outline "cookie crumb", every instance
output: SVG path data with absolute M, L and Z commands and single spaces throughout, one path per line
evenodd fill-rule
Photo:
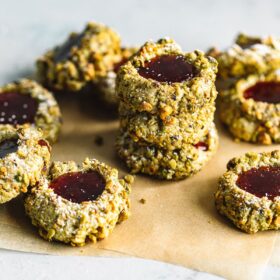
M 98 146 L 102 146 L 104 144 L 104 140 L 102 136 L 96 136 L 94 140 L 94 143 Z
M 142 198 L 138 201 L 142 204 L 146 204 L 146 199 Z

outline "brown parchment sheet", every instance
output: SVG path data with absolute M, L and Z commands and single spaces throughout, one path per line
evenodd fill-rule
M 277 234 L 271 231 L 250 235 L 244 233 L 235 228 L 231 223 L 217 213 L 214 206 L 213 194 L 216 190 L 218 177 L 224 172 L 227 161 L 231 158 L 242 154 L 248 151 L 266 151 L 279 148 L 280 144 L 268 147 L 234 142 L 228 133 L 219 124 L 220 146 L 218 152 L 202 171 L 193 177 L 179 182 L 172 182 L 156 180 L 150 177 L 138 175 L 132 189 L 132 216 L 126 221 L 117 227 L 108 239 L 95 244 L 89 244 L 81 248 L 72 248 L 63 244 L 46 242 L 39 237 L 35 228 L 31 226 L 29 219 L 25 216 L 21 198 L 0 206 L 0 248 L 41 253 L 63 255 L 127 256 L 133 256 L 164 261 L 216 274 L 229 279 L 261 279 L 263 270 L 271 256 Z M 97 103 L 94 96 L 64 95 L 59 98 L 64 120 L 62 134 L 59 142 L 53 146 L 53 160 L 75 160 L 80 162 L 87 156 L 96 158 L 118 168 L 123 175 L 127 170 L 115 154 L 114 143 L 119 121 L 112 119 L 112 109 L 106 109 Z M 94 140 L 96 136 L 102 136 L 105 144 L 99 147 Z M 138 201 L 143 198 L 147 201 L 144 205 Z
M 276 266 L 280 266 L 280 235 L 278 232 L 277 237 L 277 238 L 275 242 L 275 247 L 272 254 L 271 258 L 269 262 L 270 264 Z

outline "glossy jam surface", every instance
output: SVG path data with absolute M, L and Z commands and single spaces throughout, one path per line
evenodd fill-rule
M 209 150 L 208 149 L 208 145 L 204 142 L 199 142 L 197 143 L 193 146 L 200 150 L 205 151 Z
M 35 116 L 37 112 L 38 106 L 38 102 L 29 95 L 12 92 L 0 94 L 0 124 L 10 124 L 14 125 L 28 123 L 34 123 Z
M 56 194 L 72 202 L 79 203 L 86 201 L 92 201 L 96 199 L 104 191 L 106 183 L 104 177 L 96 171 L 90 171 L 85 173 L 81 172 L 72 172 L 64 174 L 55 179 L 51 182 L 49 187 L 53 189 Z
M 193 65 L 186 62 L 183 56 L 179 55 L 163 55 L 154 58 L 146 63 L 145 66 L 138 69 L 138 73 L 145 78 L 149 78 L 155 80 L 159 82 L 165 82 L 170 84 L 172 83 L 185 81 L 191 79 L 197 75 L 197 71 Z
M 255 100 L 256 101 L 258 101 L 275 104 L 280 103 L 280 82 L 259 82 L 257 83 L 251 87 L 247 88 L 244 92 L 244 98 L 248 99 L 251 98 Z
M 265 166 L 258 168 L 253 168 L 239 175 L 236 184 L 242 189 L 258 197 L 267 197 L 268 199 L 272 199 L 277 196 L 280 196 L 280 167 L 273 167 Z
M 18 148 L 18 143 L 17 145 L 18 139 L 12 138 L 14 139 L 8 139 L 1 142 L 0 143 L 0 159 L 3 158 L 9 154 L 16 152 L 17 152 Z
M 74 37 L 69 38 L 64 44 L 59 47 L 55 53 L 54 57 L 54 61 L 57 63 L 62 61 L 68 59 L 71 52 L 72 47 L 77 46 L 79 46 L 84 35 L 84 33 L 82 33 Z

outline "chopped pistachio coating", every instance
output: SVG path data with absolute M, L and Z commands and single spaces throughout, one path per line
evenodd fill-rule
M 120 123 L 121 129 L 127 130 L 131 138 L 133 138 L 135 142 L 144 141 L 158 146 L 159 147 L 166 148 L 172 150 L 182 147 L 181 145 L 198 142 L 201 138 L 207 134 L 209 129 L 212 125 L 214 117 L 215 107 L 214 105 L 206 105 L 193 113 L 189 113 L 177 115 L 170 115 L 167 109 L 164 113 L 163 109 L 159 115 L 152 115 L 146 112 L 130 113 L 125 110 L 125 106 L 121 103 L 119 107 Z
M 81 33 L 71 33 L 65 43 L 49 51 L 37 60 L 38 79 L 47 87 L 57 90 L 79 91 L 87 85 L 101 77 L 106 77 L 108 70 L 112 70 L 116 62 L 120 61 L 121 54 L 120 39 L 119 35 L 114 31 L 108 27 L 101 24 L 90 22 Z
M 146 42 L 140 49 L 127 63 L 120 67 L 117 75 L 116 86 L 116 91 L 121 101 L 126 102 L 134 110 L 141 111 L 145 111 L 153 114 L 159 112 L 163 107 L 169 106 L 174 114 L 179 113 L 186 108 L 190 111 L 194 111 L 198 108 L 206 103 L 213 103 L 216 97 L 217 93 L 213 88 L 216 76 L 217 68 L 217 63 L 214 58 L 205 56 L 203 52 L 197 50 L 191 53 L 184 53 L 179 46 L 171 39 L 161 39 L 155 43 L 153 42 Z M 197 73 L 193 78 L 180 82 L 171 83 L 160 82 L 142 77 L 138 72 L 139 67 L 144 67 L 146 62 L 154 58 L 163 55 L 176 55 L 183 56 L 186 62 L 194 66 Z
M 235 42 L 228 50 L 221 52 L 215 49 L 211 49 L 208 53 L 217 59 L 218 63 L 218 79 L 239 78 L 244 77 L 251 74 L 261 74 L 270 72 L 279 68 L 280 66 L 280 40 L 271 36 L 266 38 L 249 37 L 243 34 L 239 34 Z
M 114 69 L 109 69 L 105 76 L 98 78 L 96 85 L 98 89 L 100 97 L 109 105 L 113 105 L 113 106 L 117 105 L 119 101 L 115 89 L 116 80 L 117 72 L 116 65 L 117 67 L 119 63 L 120 65 L 124 63 L 139 49 L 135 47 L 123 47 L 121 50 L 120 62 L 119 60 L 115 65 Z
M 112 231 L 116 224 L 128 218 L 129 214 L 130 200 L 129 201 L 130 186 L 133 181 L 133 177 L 128 175 L 121 179 L 118 178 L 118 171 L 94 159 L 86 158 L 80 168 L 74 161 L 64 162 L 54 162 L 50 170 L 49 179 L 43 179 L 38 186 L 32 188 L 25 198 L 25 207 L 27 215 L 31 218 L 32 224 L 39 228 L 39 232 L 42 237 L 50 241 L 55 240 L 70 244 L 73 246 L 81 246 L 85 245 L 87 239 L 94 242 L 106 238 Z M 79 171 L 86 172 L 92 170 L 96 171 L 104 177 L 106 183 L 104 191 L 93 201 L 86 201 L 79 203 L 72 202 L 56 194 L 53 189 L 49 188 L 50 181 L 66 173 Z
M 121 131 L 118 136 L 116 144 L 119 156 L 123 159 L 132 173 L 142 173 L 155 176 L 162 179 L 175 180 L 186 178 L 198 172 L 206 164 L 216 151 L 218 144 L 218 135 L 214 123 L 209 130 L 207 135 L 201 138 L 200 142 L 207 146 L 206 150 L 197 146 L 190 144 L 185 144 L 180 148 L 173 150 L 164 149 L 144 142 L 136 142 L 126 133 Z
M 238 80 L 237 82 L 227 89 L 220 91 L 219 104 L 219 114 L 221 121 L 225 123 L 228 127 L 233 136 L 244 141 L 265 144 L 270 144 L 273 142 L 280 142 L 280 104 L 276 103 L 276 104 L 264 102 L 256 101 L 252 98 L 245 99 L 244 94 L 245 90 L 259 82 L 280 82 L 280 76 L 274 73 L 271 73 L 267 75 L 251 75 L 246 78 Z
M 0 203 L 4 203 L 16 197 L 21 193 L 27 192 L 29 186 L 33 186 L 40 180 L 41 176 L 46 174 L 48 170 L 50 158 L 50 148 L 48 145 L 47 141 L 43 140 L 41 132 L 38 132 L 35 128 L 25 125 L 19 128 L 7 127 L 0 127 L 0 144 L 4 142 L 4 141 L 15 140 L 17 144 L 17 149 L 13 152 L 7 153 L 4 157 L 0 157 Z
M 227 172 L 220 178 L 217 192 L 215 194 L 215 202 L 217 210 L 223 215 L 227 217 L 240 229 L 248 233 L 254 233 L 261 231 L 272 229 L 280 229 L 280 197 L 275 197 L 272 201 L 265 196 L 260 198 L 240 188 L 239 187 L 236 182 L 240 174 L 254 168 L 258 168 L 264 166 L 270 166 L 274 167 L 280 165 L 280 151 L 271 151 L 273 152 L 259 153 L 250 152 L 240 157 L 231 159 L 227 166 Z
M 43 135 L 43 138 L 47 139 L 51 143 L 56 142 L 60 131 L 62 120 L 60 109 L 57 102 L 53 96 L 51 92 L 50 92 L 34 81 L 26 79 L 22 79 L 16 82 L 9 83 L 1 87 L 0 88 L 0 95 L 7 93 L 13 92 L 24 95 L 28 95 L 38 102 L 38 107 L 37 111 L 35 115 L 33 126 L 42 131 Z M 0 128 L 3 127 L 11 127 L 13 124 L 0 124 Z

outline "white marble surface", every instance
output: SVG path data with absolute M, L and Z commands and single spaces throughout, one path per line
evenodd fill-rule
M 273 33 L 280 36 L 279 24 L 280 20 L 280 3 L 276 0 L 259 1 L 249 0 L 237 0 L 233 1 L 217 0 L 191 1 L 185 0 L 159 1 L 145 0 L 120 0 L 116 1 L 94 0 L 81 0 L 77 1 L 63 0 L 52 0 L 48 1 L 36 0 L 0 0 L 0 84 L 32 74 L 34 59 L 48 48 L 64 39 L 69 31 L 81 29 L 87 20 L 93 20 L 105 23 L 115 28 L 122 35 L 124 43 L 136 45 L 142 43 L 148 39 L 156 39 L 163 36 L 169 36 L 175 39 L 187 50 L 198 48 L 204 50 L 213 44 L 222 47 L 229 45 L 238 31 L 243 31 L 253 34 L 265 35 Z M 181 267 L 159 262 L 130 258 L 119 259 L 86 257 L 57 257 L 15 252 L 0 250 L 0 279 L 80 279 L 81 274 L 86 279 L 179 279 L 212 280 L 221 278 L 204 273 L 200 273 Z M 280 279 L 280 269 L 268 265 L 264 279 Z

